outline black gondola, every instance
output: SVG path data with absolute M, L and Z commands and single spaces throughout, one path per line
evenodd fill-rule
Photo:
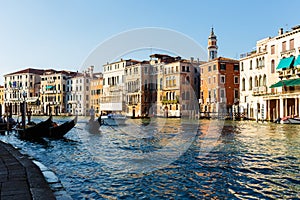
M 46 120 L 41 122 L 33 126 L 28 127 L 24 129 L 20 128 L 16 128 L 16 129 L 21 137 L 22 138 L 34 138 L 47 137 L 49 134 L 49 129 L 52 125 L 53 124 L 52 120 L 52 116 L 51 116 Z
M 46 137 L 55 138 L 60 138 L 62 137 L 68 132 L 75 126 L 77 122 L 78 116 L 76 116 L 73 120 L 66 122 L 60 125 L 56 126 L 49 127 L 49 130 L 46 132 L 48 132 L 48 136 Z

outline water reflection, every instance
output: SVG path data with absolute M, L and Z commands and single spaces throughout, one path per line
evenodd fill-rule
M 85 129 L 87 118 L 81 118 L 76 129 L 72 129 L 63 139 L 57 140 L 46 139 L 42 142 L 23 141 L 18 138 L 17 134 L 1 135 L 0 139 L 20 148 L 22 152 L 31 155 L 55 172 L 66 189 L 74 199 L 100 199 L 104 198 L 151 199 L 187 199 L 191 198 L 200 199 L 206 198 L 231 199 L 265 199 L 298 198 L 300 191 L 300 131 L 300 126 L 250 122 L 248 121 L 236 122 L 226 121 L 222 127 L 208 120 L 201 120 L 200 124 L 192 124 L 174 119 L 151 119 L 147 125 L 140 120 L 133 120 L 130 126 L 119 128 L 113 127 L 101 127 L 100 133 L 92 134 Z M 146 169 L 156 163 L 162 162 L 162 167 L 157 167 L 155 171 Z M 154 153 L 160 152 L 159 157 L 145 157 Z M 167 164 L 163 160 L 171 157 L 176 158 Z M 141 170 L 132 172 L 137 167 L 146 167 Z

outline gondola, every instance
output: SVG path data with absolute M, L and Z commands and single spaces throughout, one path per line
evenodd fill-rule
M 49 127 L 48 132 L 47 130 L 48 136 L 46 137 L 55 138 L 60 138 L 62 137 L 67 133 L 75 126 L 77 122 L 78 116 L 76 116 L 73 120 L 66 122 L 60 125 L 56 126 Z
M 22 128 L 16 128 L 21 138 L 34 138 L 47 137 L 49 134 L 49 129 L 52 125 L 53 124 L 52 120 L 52 116 L 51 116 L 46 120 L 41 122 L 33 126 L 28 127 L 24 129 Z
M 98 120 L 91 120 L 93 119 L 89 120 L 89 121 L 86 126 L 86 130 L 87 128 L 88 132 L 93 133 L 98 133 L 100 132 L 99 127 L 100 129 L 100 122 L 99 124 Z

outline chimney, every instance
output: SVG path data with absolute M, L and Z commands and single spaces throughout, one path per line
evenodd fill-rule
M 283 28 L 280 28 L 278 32 L 278 35 L 282 35 L 283 33 Z
M 191 57 L 190 59 L 192 64 L 194 61 L 194 57 Z

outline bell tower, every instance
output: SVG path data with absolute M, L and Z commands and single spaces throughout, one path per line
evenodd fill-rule
M 217 48 L 218 50 L 217 42 L 217 38 L 215 34 L 214 35 L 214 31 L 213 27 L 212 27 L 210 35 L 208 38 L 208 59 L 209 61 L 214 59 L 217 58 Z

